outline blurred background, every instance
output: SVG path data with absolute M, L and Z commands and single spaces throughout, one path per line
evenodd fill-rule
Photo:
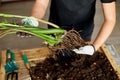
M 34 37 L 26 38 L 22 38 L 15 35 L 10 35 L 6 36 L 2 38 L 0 38 L 0 51 L 5 50 L 8 48 L 11 49 L 26 49 L 37 48 L 43 46 L 42 42 L 43 42 L 42 40 L 38 38 L 33 36 Z M 0 0 L 0 13 L 13 14 L 19 15 L 30 16 L 31 11 L 34 1 L 35 0 Z M 120 20 L 120 0 L 118 0 L 117 3 L 116 7 L 117 9 L 117 22 L 115 27 L 112 33 L 108 39 L 105 44 L 108 45 L 108 48 L 115 49 L 116 53 L 118 53 L 119 56 L 120 54 L 120 36 L 119 38 L 120 34 L 120 22 L 119 24 Z M 103 17 L 101 9 L 101 5 L 100 0 L 95 0 L 97 1 L 96 8 L 95 22 L 95 26 L 92 38 L 92 40 L 94 40 L 100 28 L 103 21 Z M 49 15 L 49 6 L 48 9 L 44 19 L 47 20 Z M 46 27 L 46 25 L 40 24 L 40 27 Z

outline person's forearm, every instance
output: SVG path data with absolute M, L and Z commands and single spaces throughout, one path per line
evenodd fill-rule
M 115 21 L 108 21 L 104 22 L 100 31 L 98 34 L 98 35 L 93 43 L 94 46 L 96 50 L 105 42 L 112 32 L 115 25 Z
M 105 42 L 112 32 L 114 27 L 115 27 L 116 19 L 116 7 L 115 9 L 116 5 L 115 7 L 115 2 L 110 2 L 112 3 L 102 3 L 103 12 L 104 16 L 104 22 L 95 40 L 93 44 L 96 50 Z
M 36 0 L 34 4 L 32 9 L 31 16 L 38 18 L 41 18 L 39 19 L 43 18 L 46 12 L 49 2 L 49 0 Z

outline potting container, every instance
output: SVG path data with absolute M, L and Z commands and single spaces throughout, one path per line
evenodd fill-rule
M 23 52 L 27 55 L 30 65 L 31 66 L 35 66 L 36 64 L 37 63 L 42 61 L 47 57 L 49 56 L 51 52 L 50 51 L 47 47 L 43 47 L 39 48 L 24 50 L 13 50 L 11 51 L 15 53 L 15 59 L 16 63 L 19 67 L 19 70 L 17 70 L 19 78 L 19 80 L 23 80 L 23 78 L 31 76 L 29 74 L 29 72 L 26 67 L 25 68 L 24 62 L 21 55 L 21 52 Z M 106 45 L 102 45 L 98 51 L 99 51 L 105 54 L 108 59 L 110 62 L 113 68 L 116 72 L 117 76 L 118 74 L 119 80 L 120 78 L 120 69 L 118 65 L 114 59 L 110 52 L 107 48 Z M 2 51 L 0 63 L 0 80 L 5 80 L 6 76 L 6 75 L 5 71 L 4 66 L 6 62 L 6 50 L 5 50 L 3 51 Z

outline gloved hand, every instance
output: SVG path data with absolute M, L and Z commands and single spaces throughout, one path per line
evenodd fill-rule
M 95 51 L 95 49 L 93 45 L 87 45 L 83 47 L 81 47 L 78 49 L 73 49 L 74 52 L 78 54 L 82 54 L 93 55 Z
M 22 24 L 26 24 L 31 26 L 38 27 L 39 26 L 39 22 L 33 17 L 27 17 L 29 18 L 22 19 L 21 23 L 22 21 Z
M 21 24 L 24 24 L 32 26 L 37 27 L 39 26 L 39 22 L 33 17 L 28 17 L 26 18 L 21 20 Z M 24 32 L 17 32 L 17 34 L 16 32 L 17 36 L 24 37 L 29 37 L 33 36 L 29 34 Z

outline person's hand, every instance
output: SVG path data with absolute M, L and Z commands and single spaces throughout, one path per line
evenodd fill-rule
M 39 26 L 39 22 L 33 17 L 28 17 L 24 19 L 22 19 L 21 23 L 22 21 L 22 24 L 30 25 L 31 26 L 38 27 Z
M 78 49 L 73 49 L 74 52 L 78 54 L 84 54 L 89 55 L 93 55 L 95 51 L 95 49 L 93 45 L 87 45 L 83 47 L 81 47 Z
M 26 18 L 21 20 L 21 24 L 24 25 L 22 24 L 27 25 L 28 25 L 32 26 L 37 27 L 39 26 L 39 22 L 33 17 L 28 17 Z M 17 36 L 24 37 L 31 37 L 33 35 L 23 32 L 17 32 L 17 34 L 16 32 Z

